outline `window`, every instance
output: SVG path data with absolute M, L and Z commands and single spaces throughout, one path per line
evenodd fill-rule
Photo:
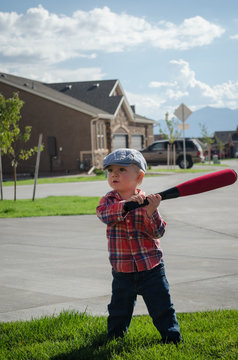
M 131 147 L 134 149 L 139 150 L 143 149 L 143 136 L 141 135 L 132 135 L 131 140 Z
M 193 142 L 191 141 L 186 140 L 186 149 L 190 151 L 196 150 L 196 148 Z
M 102 121 L 98 121 L 100 122 L 97 122 L 97 148 L 100 149 L 104 149 L 105 145 L 104 136 L 104 123 Z
M 162 143 L 156 143 L 153 145 L 152 145 L 150 150 L 153 151 L 161 151 L 165 150 L 167 144 L 164 142 L 160 142 Z

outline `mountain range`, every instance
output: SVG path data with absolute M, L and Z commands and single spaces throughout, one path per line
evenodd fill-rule
M 215 131 L 235 131 L 238 126 L 238 109 L 232 110 L 228 108 L 221 108 L 205 107 L 196 111 L 195 111 L 189 116 L 185 122 L 185 124 L 189 124 L 189 129 L 185 130 L 185 137 L 202 137 L 201 130 L 201 124 L 205 125 L 208 133 L 212 137 Z M 158 132 L 156 127 L 155 132 L 159 133 Z

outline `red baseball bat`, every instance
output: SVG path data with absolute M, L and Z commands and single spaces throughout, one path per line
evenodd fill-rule
M 159 193 L 163 200 L 202 193 L 208 191 L 233 184 L 237 179 L 237 174 L 234 170 L 230 169 L 223 169 L 225 170 L 218 171 L 189 180 L 169 189 Z M 143 204 L 138 204 L 137 202 L 131 201 L 125 203 L 124 208 L 125 211 L 129 211 L 134 209 L 148 205 L 149 203 L 146 198 Z

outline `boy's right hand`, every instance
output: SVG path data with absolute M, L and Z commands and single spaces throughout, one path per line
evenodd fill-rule
M 138 202 L 140 205 L 143 204 L 143 203 L 146 198 L 145 193 L 141 193 L 139 194 L 131 196 L 128 200 L 125 201 L 128 202 L 132 201 L 134 202 Z

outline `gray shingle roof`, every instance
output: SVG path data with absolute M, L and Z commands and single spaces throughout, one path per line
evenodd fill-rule
M 67 95 L 103 110 L 111 114 L 115 113 L 120 103 L 123 96 L 118 95 L 116 96 L 110 96 L 112 90 L 116 84 L 117 80 L 105 80 L 101 81 L 94 81 L 72 82 L 44 84 L 62 93 L 63 94 Z
M 79 82 L 45 83 L 9 74 L 0 73 L 0 81 L 14 86 L 18 88 L 35 94 L 69 107 L 88 114 L 92 116 L 96 116 L 100 115 L 109 118 L 115 114 L 119 107 L 122 101 L 125 101 L 127 107 L 130 107 L 124 95 L 125 95 L 120 85 L 118 80 L 85 81 Z M 152 123 L 155 121 L 134 113 L 133 117 L 135 122 L 144 123 Z M 117 94 L 112 92 L 117 88 Z
M 215 139 L 218 140 L 222 141 L 223 145 L 224 144 L 228 143 L 228 141 L 230 137 L 234 132 L 235 131 L 216 131 L 214 134 Z
M 104 111 L 102 108 L 98 108 L 80 100 L 68 95 L 68 94 L 57 91 L 50 87 L 38 81 L 3 73 L 0 73 L 0 82 L 2 82 L 14 86 L 18 88 L 34 94 L 38 95 L 66 106 L 88 114 L 92 116 L 97 116 L 98 114 L 102 114 L 109 115 L 108 111 Z

